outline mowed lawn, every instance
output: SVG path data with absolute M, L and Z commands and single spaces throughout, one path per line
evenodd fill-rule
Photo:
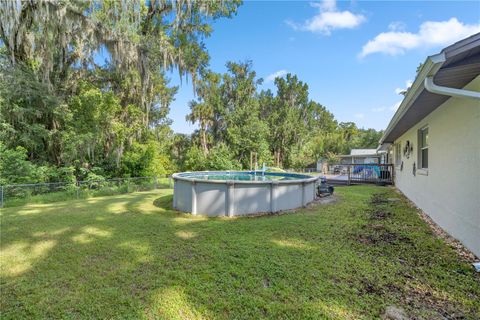
M 402 307 L 410 317 L 430 319 L 463 317 L 473 319 L 480 317 L 480 275 L 442 240 L 436 237 L 407 202 L 391 188 L 369 186 L 337 187 L 338 202 L 331 204 L 319 205 L 288 214 L 236 219 L 194 217 L 171 210 L 171 189 L 47 204 L 1 209 L 1 319 L 65 318 L 166 319 L 368 319 L 380 317 L 388 306 Z M 386 200 L 400 197 L 399 202 Z

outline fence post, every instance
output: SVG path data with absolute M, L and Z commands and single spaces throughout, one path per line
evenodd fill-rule
M 352 184 L 351 183 L 351 166 L 349 165 L 347 170 L 348 172 L 348 185 Z
M 0 186 L 0 208 L 3 208 L 4 198 L 4 187 L 2 186 Z
M 78 180 L 76 183 L 76 188 L 77 186 L 76 191 L 76 198 L 79 199 L 80 184 Z
M 157 189 L 157 176 L 155 176 L 154 179 L 154 189 Z
M 392 185 L 396 184 L 395 183 L 395 173 L 394 166 L 395 165 L 391 164 L 390 163 L 389 168 L 391 180 Z

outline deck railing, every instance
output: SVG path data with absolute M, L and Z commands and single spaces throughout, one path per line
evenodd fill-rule
M 338 165 L 331 165 L 326 173 L 327 179 L 331 182 L 335 182 L 347 184 L 364 183 L 372 183 L 393 184 L 393 180 L 394 172 L 392 164 L 340 164 Z

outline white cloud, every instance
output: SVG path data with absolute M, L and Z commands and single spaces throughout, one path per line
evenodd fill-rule
M 287 71 L 282 69 L 282 70 L 277 71 L 265 77 L 266 82 L 271 82 L 275 80 L 275 78 L 279 77 L 283 77 L 284 76 L 288 73 Z
M 285 22 L 295 30 L 306 31 L 317 33 L 321 33 L 325 35 L 330 35 L 333 29 L 352 29 L 357 27 L 367 19 L 362 14 L 355 14 L 349 11 L 338 11 L 336 5 L 336 1 L 332 0 L 325 0 L 319 3 L 312 3 L 311 5 L 319 10 L 319 13 L 311 18 L 300 24 L 290 21 Z
M 362 113 L 357 113 L 353 116 L 355 116 L 355 118 L 362 119 L 366 116 Z
M 422 47 L 443 46 L 449 45 L 457 41 L 474 34 L 480 31 L 480 24 L 464 24 L 454 17 L 447 21 L 442 21 L 438 22 L 432 21 L 427 21 L 421 24 L 418 33 L 405 32 L 394 25 L 390 27 L 391 31 L 380 33 L 374 39 L 367 42 L 363 47 L 359 57 L 362 58 L 370 54 L 377 53 L 383 53 L 391 55 L 403 54 L 409 50 Z
M 413 82 L 412 80 L 407 80 L 405 83 L 405 88 L 396 88 L 395 91 L 396 94 L 402 94 L 404 93 L 412 86 Z

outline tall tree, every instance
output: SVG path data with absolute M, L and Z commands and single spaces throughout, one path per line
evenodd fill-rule
M 257 79 L 255 70 L 253 71 L 251 61 L 241 63 L 227 62 L 228 73 L 224 74 L 222 88 L 221 86 L 223 104 L 225 109 L 223 112 L 226 125 L 226 143 L 233 148 L 236 157 L 245 167 L 249 166 L 251 153 L 255 153 L 259 162 L 269 162 L 269 155 L 267 137 L 268 129 L 266 123 L 259 118 L 260 109 L 257 94 L 258 85 L 262 84 L 262 79 Z
M 219 123 L 220 120 L 218 116 L 220 111 L 223 109 L 220 91 L 220 75 L 212 72 L 205 72 L 197 84 L 196 89 L 197 96 L 199 101 L 191 101 L 190 104 L 191 113 L 186 116 L 186 120 L 194 123 L 198 123 L 200 127 L 201 144 L 205 155 L 208 153 L 208 132 L 215 123 L 215 135 L 218 135 Z
M 308 128 L 309 118 L 308 89 L 308 85 L 299 80 L 296 75 L 287 74 L 285 78 L 276 78 L 275 83 L 277 90 L 277 96 L 273 99 L 269 98 L 269 93 L 264 93 L 262 102 L 271 105 L 262 107 L 264 111 L 269 109 L 267 120 L 269 124 L 271 145 L 276 165 L 281 166 L 284 164 L 288 164 L 290 152 L 299 146 L 304 141 Z
M 199 122 L 200 129 L 201 141 L 202 149 L 205 155 L 208 153 L 207 131 L 213 122 L 212 117 L 213 119 L 213 109 L 211 105 L 207 103 L 199 103 L 195 101 L 190 102 L 191 113 L 186 116 L 186 120 L 195 123 Z

